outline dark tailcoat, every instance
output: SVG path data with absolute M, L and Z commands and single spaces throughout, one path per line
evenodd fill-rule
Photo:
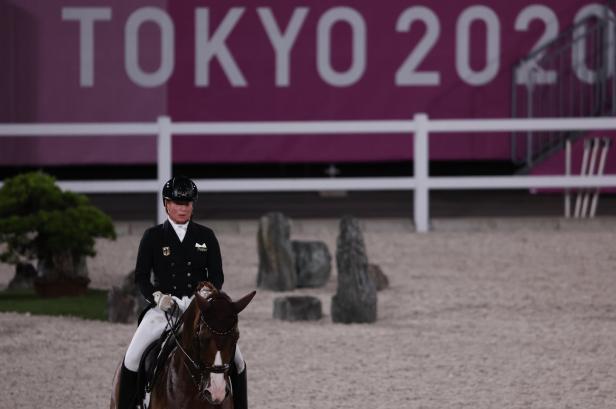
M 213 231 L 192 221 L 188 222 L 187 231 L 184 239 L 181 243 L 170 222 L 166 220 L 163 224 L 147 229 L 142 237 L 139 248 L 136 266 L 135 279 L 144 297 L 153 304 L 153 292 L 158 291 L 180 297 L 193 295 L 197 284 L 201 281 L 209 281 L 218 289 L 222 288 L 224 278 L 219 243 Z M 153 272 L 153 280 L 150 279 Z

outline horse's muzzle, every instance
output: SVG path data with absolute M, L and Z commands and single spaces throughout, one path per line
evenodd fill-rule
M 225 379 L 225 384 L 224 395 L 215 397 L 212 395 L 211 388 L 211 382 L 209 379 L 206 384 L 204 388 L 200 388 L 199 397 L 204 400 L 213 405 L 219 405 L 231 394 L 232 390 L 229 379 Z

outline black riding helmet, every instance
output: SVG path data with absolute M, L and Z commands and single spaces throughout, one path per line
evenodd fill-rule
M 198 197 L 198 190 L 194 182 L 188 178 L 183 176 L 174 177 L 166 182 L 162 190 L 163 204 L 165 199 L 180 202 L 196 202 Z

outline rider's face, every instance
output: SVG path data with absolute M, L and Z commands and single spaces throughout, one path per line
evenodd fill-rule
M 172 221 L 178 224 L 183 224 L 190 220 L 193 210 L 193 202 L 190 202 L 166 200 L 165 205 L 166 210 L 169 216 Z

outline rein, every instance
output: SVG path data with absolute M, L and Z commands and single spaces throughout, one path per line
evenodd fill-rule
M 165 317 L 167 321 L 167 324 L 176 342 L 176 344 L 181 352 L 188 361 L 192 367 L 192 371 L 184 359 L 183 363 L 196 386 L 199 387 L 205 374 L 210 373 L 215 373 L 222 374 L 228 372 L 230 368 L 230 364 L 217 365 L 207 366 L 203 365 L 198 361 L 193 360 L 189 354 L 185 351 L 180 342 L 179 337 L 176 331 L 180 317 L 176 315 L 178 307 L 175 303 L 170 313 L 165 312 Z M 219 336 L 229 335 L 236 327 L 237 323 L 237 316 L 232 326 L 227 331 L 219 331 L 215 330 L 209 326 L 203 317 L 203 313 L 199 312 L 200 316 L 200 322 L 196 334 L 197 340 L 201 329 L 202 324 L 213 334 Z M 176 317 L 176 321 L 172 323 L 173 317 Z M 197 372 L 197 378 L 193 373 L 193 371 Z
M 179 349 L 197 371 L 200 372 L 200 365 L 192 359 L 188 353 L 184 350 L 181 344 L 178 336 L 176 332 L 177 325 L 180 317 L 177 317 L 177 320 L 173 323 L 171 322 L 173 318 L 176 314 L 178 308 L 176 304 L 174 304 L 171 313 L 165 312 L 165 317 L 167 321 L 167 324 L 176 342 L 176 344 Z M 193 381 L 197 386 L 198 383 L 190 369 L 186 364 L 186 361 L 183 361 Z

